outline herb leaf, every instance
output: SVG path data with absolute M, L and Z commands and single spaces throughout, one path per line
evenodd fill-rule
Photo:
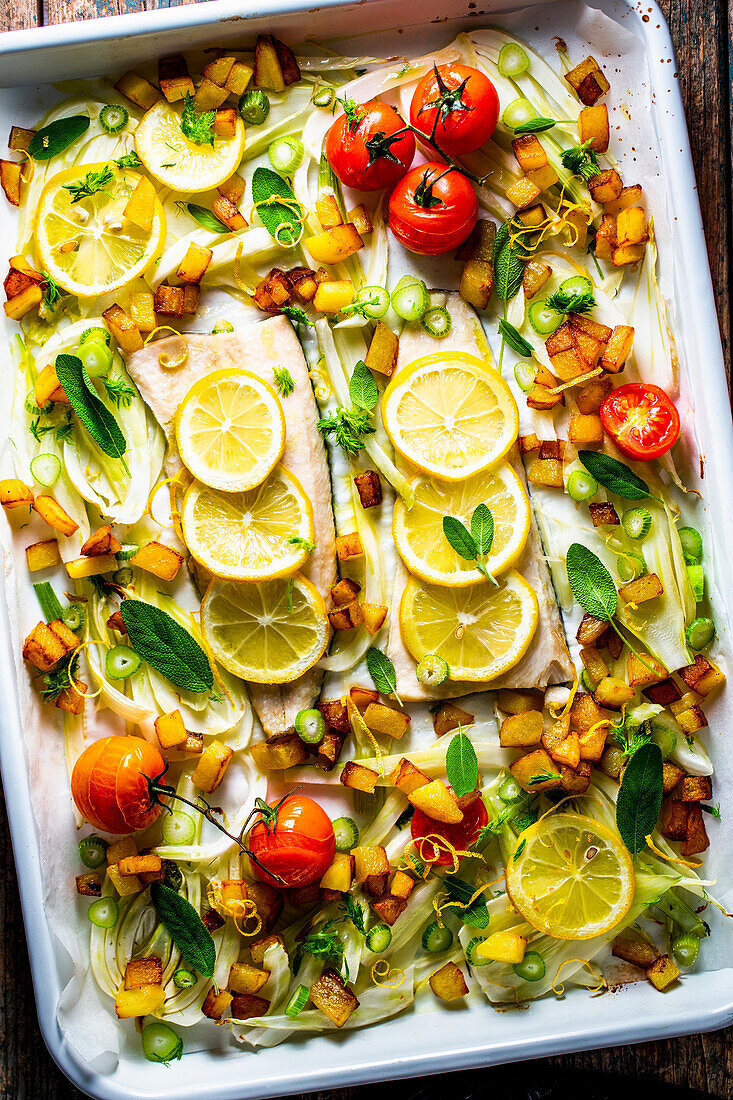
M 613 457 L 600 452 L 588 450 L 579 450 L 578 456 L 584 467 L 597 481 L 611 492 L 624 499 L 631 500 L 640 500 L 648 498 L 651 494 L 648 485 L 626 465 Z
M 296 975 L 301 965 L 303 954 L 309 954 L 314 957 L 332 961 L 345 971 L 345 976 L 348 981 L 348 969 L 344 955 L 344 947 L 339 938 L 337 921 L 329 920 L 317 930 L 309 932 L 307 936 L 301 942 L 297 944 L 293 959 L 293 971 Z
M 186 138 L 196 144 L 210 144 L 213 149 L 214 141 L 213 125 L 215 118 L 215 110 L 202 113 L 198 112 L 195 106 L 193 97 L 187 92 L 180 122 L 181 131 Z
M 601 620 L 610 621 L 616 613 L 618 604 L 618 596 L 615 584 L 610 574 L 599 558 L 586 547 L 578 543 L 572 543 L 567 552 L 566 563 L 568 580 L 574 597 L 587 613 Z
M 486 504 L 482 503 L 475 508 L 471 520 L 471 535 L 475 543 L 479 556 L 485 556 L 490 553 L 494 536 L 494 522 L 492 513 Z
M 476 753 L 472 742 L 460 728 L 458 733 L 453 737 L 446 751 L 446 772 L 449 784 L 458 798 L 475 790 L 478 780 L 478 765 Z
M 374 433 L 376 429 L 373 423 L 370 411 L 366 409 L 353 408 L 349 409 L 342 407 L 334 413 L 329 413 L 318 421 L 317 427 L 324 438 L 333 434 L 337 443 L 347 455 L 357 455 L 363 446 L 363 437 Z
M 633 856 L 644 848 L 646 838 L 656 826 L 661 808 L 663 775 L 662 756 L 659 746 L 651 742 L 638 748 L 630 760 L 625 770 L 617 798 L 616 813 L 617 826 L 626 847 Z
M 288 182 L 275 172 L 260 165 L 255 171 L 252 180 L 252 196 L 254 205 L 263 224 L 273 238 L 281 245 L 293 246 L 301 237 L 304 212 Z M 279 197 L 284 202 L 276 202 Z
M 42 285 L 43 295 L 43 304 L 48 310 L 53 310 L 60 299 L 62 295 L 60 286 L 55 279 L 51 275 L 44 271 L 42 276 L 44 276 Z
M 293 306 L 285 305 L 280 307 L 280 312 L 287 316 L 294 324 L 298 325 L 302 324 L 311 327 L 315 327 L 315 322 L 311 321 L 303 309 Z
M 356 364 L 349 383 L 349 394 L 353 405 L 365 409 L 370 410 L 375 407 L 379 399 L 379 390 L 376 382 L 371 372 L 363 361 L 359 360 Z
M 107 376 L 103 381 L 104 388 L 109 398 L 117 407 L 128 408 L 131 404 L 135 397 L 136 391 L 126 383 L 122 377 L 113 377 Z
M 194 692 L 202 692 L 213 688 L 213 673 L 205 652 L 192 636 L 162 609 L 141 600 L 127 598 L 122 601 L 120 609 L 132 647 L 149 664 L 177 687 Z
M 80 137 L 90 127 L 90 117 L 83 115 L 64 116 L 36 132 L 28 146 L 28 153 L 36 160 L 48 160 L 60 153 Z
M 275 387 L 279 395 L 283 397 L 290 396 L 294 391 L 295 387 L 295 383 L 287 367 L 279 366 L 274 366 L 273 372 Z
M 218 234 L 232 232 L 213 212 L 201 206 L 190 203 L 184 204 L 190 216 L 210 232 Z
M 454 908 L 456 913 L 465 924 L 478 928 L 485 928 L 489 925 L 490 917 L 486 902 L 478 898 L 469 909 Z M 475 893 L 476 887 L 467 882 L 452 875 L 446 875 L 441 879 L 451 899 L 466 905 Z
M 80 359 L 72 355 L 62 354 L 56 357 L 55 366 L 59 381 L 73 410 L 88 433 L 103 452 L 111 457 L 120 459 L 127 470 L 123 459 L 126 449 L 126 440 L 113 415 L 101 401 Z
M 566 313 L 587 314 L 597 305 L 592 289 L 587 290 L 580 293 L 569 291 L 561 287 L 545 298 L 545 305 L 559 313 Z
M 556 121 L 546 117 L 539 117 L 519 124 L 514 129 L 515 134 L 519 135 L 537 133 L 547 131 L 556 125 Z
M 287 543 L 290 545 L 301 547 L 309 554 L 313 553 L 317 544 L 297 535 L 288 536 Z
M 512 241 L 510 229 L 521 232 L 524 228 L 520 222 L 518 227 L 512 218 L 499 227 L 494 240 L 493 259 L 495 282 L 495 290 L 500 301 L 506 302 L 515 297 L 521 288 L 527 257 L 523 250 L 517 241 Z
M 575 147 L 561 151 L 561 161 L 564 167 L 585 181 L 590 179 L 601 171 L 598 159 L 594 150 L 590 148 L 591 138 L 587 142 Z
M 389 657 L 376 647 L 370 647 L 366 653 L 366 662 L 368 671 L 377 689 L 386 696 L 393 694 L 399 700 L 396 689 L 397 685 L 395 666 Z
M 469 561 L 476 560 L 478 553 L 478 548 L 471 533 L 461 520 L 453 516 L 444 516 L 442 520 L 442 526 L 445 537 L 451 546 L 460 556 Z
M 158 916 L 186 960 L 198 973 L 205 977 L 212 977 L 216 960 L 216 949 L 211 935 L 193 906 L 181 895 L 163 884 L 156 882 L 151 885 L 151 898 Z
M 344 898 L 342 909 L 344 915 L 344 919 L 348 919 L 358 931 L 365 935 L 366 931 L 364 910 L 361 904 L 355 901 L 352 896 L 347 894 Z
M 90 170 L 84 177 L 62 187 L 70 193 L 72 205 L 84 198 L 90 197 L 102 190 L 113 181 L 114 175 L 109 165 L 105 164 L 100 170 Z
M 501 318 L 498 325 L 498 331 L 508 346 L 519 355 L 523 357 L 531 357 L 533 350 L 532 346 L 518 331 L 511 323 Z
M 136 151 L 132 150 L 126 154 L 112 161 L 119 169 L 134 168 L 142 167 L 142 163 Z

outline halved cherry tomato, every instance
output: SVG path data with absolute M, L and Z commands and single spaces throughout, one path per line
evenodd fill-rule
M 488 823 L 488 813 L 483 801 L 479 796 L 464 811 L 463 821 L 457 824 L 450 824 L 438 822 L 430 818 L 420 810 L 415 810 L 411 822 L 411 835 L 413 839 L 431 836 L 443 837 L 456 851 L 466 851 L 478 839 L 481 828 Z M 432 865 L 443 866 L 453 864 L 451 853 L 437 844 L 433 845 L 429 839 L 416 847 L 416 855 Z
M 369 191 L 382 189 L 393 185 L 405 174 L 412 162 L 416 149 L 415 138 L 393 107 L 378 100 L 373 100 L 361 106 L 347 102 L 346 111 L 331 126 L 326 139 L 326 156 L 333 170 L 342 183 L 357 190 Z
M 680 435 L 680 418 L 676 407 L 666 392 L 656 385 L 648 383 L 628 383 L 612 391 L 606 398 L 600 408 L 601 421 L 605 430 L 624 454 L 637 461 L 649 461 L 658 458 L 671 448 Z
M 335 837 L 331 821 L 320 805 L 306 796 L 293 793 L 274 806 L 249 831 L 248 846 L 265 869 L 252 862 L 252 870 L 263 881 L 280 888 L 306 886 L 320 879 L 332 863 L 335 852 Z M 272 876 L 279 875 L 280 881 Z
M 155 746 L 141 738 L 129 736 L 112 736 L 98 740 L 88 746 L 77 760 L 72 772 L 71 783 L 72 797 L 82 817 L 96 828 L 112 833 L 127 834 L 146 828 L 154 822 L 161 812 L 162 806 L 151 801 L 147 778 L 155 779 L 164 773 L 165 761 Z
M 478 212 L 478 199 L 471 183 L 460 171 L 441 163 L 433 162 L 414 167 L 395 185 L 389 200 L 389 225 L 395 237 L 414 253 L 426 255 L 437 255 L 453 250 L 467 238 L 476 223 Z
M 487 141 L 496 128 L 500 108 L 498 95 L 492 82 L 476 68 L 459 64 L 447 64 L 432 68 L 418 83 L 411 102 L 410 123 L 429 138 L 434 138 L 437 149 L 448 154 L 463 154 L 477 149 Z

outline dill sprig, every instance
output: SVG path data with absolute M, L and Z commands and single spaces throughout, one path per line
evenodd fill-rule
M 624 726 L 616 727 L 612 727 L 612 740 L 621 748 L 624 753 L 630 757 L 640 748 L 651 740 L 651 733 L 646 724 L 640 726 L 632 725 L 628 729 Z
M 350 895 L 346 895 L 342 907 L 342 911 L 344 915 L 343 920 L 349 920 L 358 931 L 366 936 L 365 916 L 363 907 L 353 899 Z
M 64 694 L 72 685 L 79 653 L 74 652 L 62 660 L 56 668 L 42 675 L 40 697 L 43 702 L 50 702 L 54 701 Z
M 310 320 L 305 312 L 299 307 L 285 305 L 280 308 L 282 313 L 288 317 L 294 324 L 298 325 L 302 324 L 307 326 L 314 327 L 314 322 Z
M 142 166 L 142 162 L 139 157 L 136 151 L 134 150 L 112 161 L 119 169 L 136 168 Z
M 213 127 L 215 116 L 215 110 L 199 114 L 195 108 L 193 98 L 190 94 L 186 94 L 180 125 L 182 132 L 187 139 L 197 144 L 209 144 L 214 145 L 214 138 Z
M 275 384 L 275 388 L 280 396 L 286 397 L 294 393 L 295 383 L 287 367 L 277 366 L 273 368 L 273 373 Z
M 334 413 L 330 413 L 319 420 L 317 427 L 324 438 L 333 434 L 337 443 L 348 456 L 356 456 L 362 448 L 364 436 L 373 434 L 376 430 L 369 410 L 363 409 L 342 407 Z
M 54 309 L 55 305 L 60 299 L 62 294 L 60 286 L 52 276 L 44 271 L 43 276 L 42 288 L 43 294 L 43 305 L 48 309 Z
M 580 292 L 575 292 L 560 287 L 546 298 L 546 306 L 560 313 L 568 313 L 587 314 L 597 305 L 592 289 Z
M 109 377 L 103 378 L 103 382 L 107 395 L 117 408 L 126 408 L 130 406 L 135 396 L 135 390 L 128 385 L 122 377 Z
M 107 187 L 113 180 L 114 176 L 111 167 L 107 164 L 98 170 L 90 170 L 82 179 L 63 186 L 69 193 L 73 204 L 84 198 L 90 197 Z
M 561 160 L 564 167 L 585 181 L 590 179 L 601 171 L 600 165 L 595 152 L 590 146 L 593 139 L 589 139 L 588 141 L 561 152 Z
M 293 959 L 293 972 L 297 974 L 304 954 L 309 954 L 314 957 L 334 962 L 338 965 L 339 969 L 343 968 L 348 980 L 348 969 L 344 956 L 344 947 L 340 940 L 337 922 L 333 920 L 329 920 L 320 928 L 309 933 L 296 947 Z

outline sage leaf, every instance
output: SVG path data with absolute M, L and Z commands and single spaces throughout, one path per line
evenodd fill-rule
M 468 908 L 460 908 L 468 905 L 475 892 L 476 888 L 469 883 L 452 875 L 447 875 L 441 879 L 451 899 L 460 903 L 461 907 L 457 906 L 452 909 L 466 925 L 481 929 L 488 927 L 490 920 L 490 915 L 486 903 L 479 898 Z
M 485 556 L 490 553 L 494 536 L 494 522 L 492 513 L 486 504 L 480 503 L 474 511 L 471 520 L 471 534 L 480 555 Z
M 127 598 L 122 601 L 120 609 L 131 645 L 144 660 L 178 688 L 194 692 L 203 692 L 213 688 L 213 673 L 207 656 L 196 640 L 165 611 L 142 600 Z
M 28 153 L 33 159 L 43 161 L 48 160 L 60 153 L 80 137 L 90 127 L 90 118 L 85 115 L 72 115 L 55 120 L 35 133 L 28 144 Z
M 366 662 L 369 673 L 377 689 L 386 696 L 394 694 L 397 699 L 397 684 L 395 667 L 390 658 L 376 647 L 370 647 L 366 653 Z
M 584 467 L 597 481 L 611 492 L 624 499 L 631 500 L 640 500 L 648 498 L 651 494 L 648 485 L 625 464 L 610 456 L 603 453 L 589 450 L 579 450 L 578 456 Z
M 494 241 L 493 262 L 495 282 L 495 289 L 499 300 L 505 302 L 514 298 L 521 287 L 527 259 L 522 249 L 516 242 L 512 242 L 510 231 L 510 222 L 505 222 L 499 228 Z M 520 222 L 519 231 L 523 228 Z
M 634 856 L 645 847 L 646 837 L 651 834 L 657 823 L 661 806 L 663 789 L 663 767 L 661 750 L 655 743 L 650 742 L 638 748 L 631 758 L 624 772 L 617 799 L 616 820 L 620 834 L 629 852 Z
M 473 744 L 466 734 L 460 731 L 453 737 L 446 752 L 446 772 L 449 783 L 457 797 L 461 797 L 475 790 L 478 780 L 478 765 L 476 753 Z
M 508 346 L 519 355 L 523 357 L 531 357 L 533 350 L 532 346 L 518 331 L 510 322 L 503 319 L 498 323 L 498 331 Z
M 609 572 L 598 557 L 586 547 L 578 543 L 572 543 L 567 552 L 566 565 L 568 580 L 574 597 L 587 613 L 601 620 L 610 621 L 616 613 L 618 604 L 618 596 L 615 584 Z
M 74 355 L 62 354 L 55 359 L 55 368 L 60 383 L 69 402 L 79 421 L 103 453 L 111 457 L 120 459 L 124 463 L 123 455 L 126 451 L 126 440 L 114 416 L 100 399 L 90 378 L 80 359 Z
M 349 393 L 352 404 L 370 410 L 375 407 L 379 399 L 379 390 L 373 375 L 364 362 L 360 359 L 355 367 L 349 383 Z
M 469 561 L 475 561 L 479 552 L 473 537 L 467 528 L 457 517 L 445 516 L 442 520 L 442 526 L 445 537 L 451 546 L 460 556 Z
M 514 129 L 515 134 L 519 135 L 537 133 L 547 131 L 556 125 L 556 121 L 546 117 L 539 117 L 519 124 Z
M 196 910 L 182 895 L 160 883 L 152 883 L 151 888 L 151 899 L 159 919 L 170 934 L 174 942 L 189 965 L 201 975 L 208 978 L 213 976 L 216 959 L 216 951 L 213 939 Z
M 194 218 L 197 222 L 210 232 L 219 234 L 232 232 L 213 212 L 201 206 L 187 202 L 186 208 L 190 216 Z
M 254 205 L 263 224 L 274 239 L 281 245 L 292 246 L 296 244 L 302 234 L 304 212 L 288 182 L 275 172 L 270 169 L 260 166 L 255 170 L 252 181 L 252 196 Z M 277 202 L 278 197 L 285 201 Z

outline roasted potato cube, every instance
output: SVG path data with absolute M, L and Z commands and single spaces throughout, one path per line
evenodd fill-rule
M 362 238 L 373 232 L 373 226 L 368 212 L 364 205 L 360 204 L 347 213 L 347 220 L 353 223 Z
M 372 703 L 367 707 L 364 717 L 365 724 L 374 732 L 397 739 L 402 739 L 410 724 L 410 715 L 379 703 Z
M 681 691 L 673 679 L 667 678 L 643 688 L 642 694 L 651 702 L 665 707 L 681 699 Z
M 119 896 L 123 897 L 132 895 L 141 892 L 143 888 L 143 884 L 137 876 L 132 875 L 122 876 L 119 871 L 118 865 L 114 864 L 108 866 L 107 873 L 109 879 Z
M 668 795 L 677 787 L 684 774 L 683 770 L 668 761 L 663 761 L 663 782 L 662 787 L 664 795 Z
M 58 380 L 54 364 L 47 364 L 39 374 L 34 385 L 34 398 L 39 408 L 44 406 L 48 401 L 68 404 L 68 400 Z
M 117 570 L 118 564 L 116 557 L 111 553 L 110 555 L 100 555 L 92 557 L 84 556 L 65 562 L 66 572 L 71 579 L 80 579 L 99 575 Z
M 622 211 L 641 203 L 643 195 L 642 186 L 638 184 L 628 186 L 624 186 L 618 198 L 610 202 L 605 204 L 607 214 L 612 215 L 617 215 Z
M 18 479 L 5 479 L 0 482 L 0 503 L 5 510 L 9 511 L 22 506 L 32 506 L 34 498 L 33 490 Z
M 505 714 L 514 715 L 534 710 L 541 710 L 544 704 L 544 692 L 539 689 L 499 689 L 497 700 L 498 709 Z
M 151 231 L 156 208 L 156 191 L 150 180 L 145 176 L 140 176 L 137 184 L 123 210 L 123 216 L 147 233 Z
M 663 803 L 661 815 L 660 831 L 667 840 L 686 840 L 688 820 L 692 804 L 683 802 L 677 798 L 669 798 Z
M 698 802 L 688 802 L 682 804 L 689 807 L 687 822 L 686 836 L 680 848 L 682 856 L 687 857 L 703 853 L 709 846 L 709 840 L 706 829 L 703 812 Z
M 138 854 L 137 844 L 133 836 L 126 835 L 108 845 L 106 852 L 106 856 L 108 865 L 115 865 L 121 860 Z
M 96 897 L 101 897 L 102 878 L 100 872 L 90 872 L 76 876 L 75 880 L 77 893 L 83 896 Z
M 212 210 L 216 217 L 225 224 L 228 229 L 232 232 L 237 232 L 248 227 L 248 223 L 235 204 L 223 195 L 221 193 L 212 203 Z
M 476 946 L 476 953 L 478 958 L 514 965 L 522 963 L 526 951 L 527 939 L 516 933 L 506 931 L 493 933 Z
M 164 750 L 177 747 L 185 743 L 187 735 L 183 719 L 179 710 L 156 717 L 154 724 L 157 737 L 161 746 Z
M 369 689 L 357 686 L 352 686 L 349 692 L 350 698 L 359 711 L 363 714 L 370 703 L 378 702 L 379 698 L 379 693 L 373 689 Z
M 494 282 L 493 266 L 490 261 L 479 259 L 468 259 L 464 265 L 459 286 L 459 293 L 461 298 L 476 309 L 483 309 L 487 308 L 493 290 Z
M 618 198 L 623 186 L 622 180 L 618 172 L 614 169 L 607 169 L 599 172 L 588 181 L 588 187 L 595 201 L 599 203 L 605 203 Z
M 539 457 L 532 460 L 527 470 L 527 479 L 531 484 L 542 485 L 548 487 L 563 488 L 563 467 L 561 461 L 553 459 L 543 459 Z
M 176 102 L 184 99 L 186 95 L 193 96 L 195 90 L 192 78 L 190 76 L 186 60 L 181 54 L 160 58 L 158 62 L 158 83 L 163 94 L 168 102 Z
M 361 504 L 364 509 L 372 508 L 381 504 L 383 498 L 381 482 L 378 473 L 374 470 L 368 470 L 355 476 L 354 480 L 360 499 Z
M 362 888 L 367 895 L 374 898 L 380 898 L 387 894 L 388 873 L 379 875 L 371 875 L 366 878 L 362 884 Z
M 313 299 L 313 305 L 316 310 L 323 313 L 335 314 L 341 311 L 353 301 L 354 295 L 354 286 L 351 280 L 332 280 L 319 283 Z
M 533 433 L 528 435 L 518 437 L 518 444 L 521 455 L 531 454 L 540 450 L 543 442 Z
M 81 548 L 81 553 L 86 556 L 98 556 L 104 554 L 117 554 L 121 549 L 121 544 L 117 538 L 112 534 L 112 525 L 108 525 L 99 528 L 84 542 Z
M 269 934 L 250 943 L 250 952 L 253 964 L 258 967 L 262 966 L 267 950 L 272 946 L 278 944 L 285 949 L 285 944 L 281 935 L 277 934 Z
M 203 113 L 220 108 L 229 96 L 228 91 L 212 81 L 207 76 L 203 76 L 201 82 L 196 90 L 193 100 L 194 107 L 199 113 Z
M 402 757 L 397 766 L 389 775 L 390 782 L 408 796 L 418 788 L 427 785 L 430 781 L 429 777 L 412 763 L 409 759 Z
M 361 606 L 355 599 L 349 604 L 335 609 L 327 614 L 332 628 L 336 631 L 345 631 L 360 626 L 363 619 Z
M 563 764 L 573 769 L 577 768 L 580 763 L 581 755 L 580 736 L 576 733 L 571 733 L 552 749 L 551 756 L 558 764 Z
M 390 888 L 391 895 L 405 901 L 408 899 L 414 887 L 415 883 L 413 879 L 403 871 L 397 870 L 394 874 Z
M 36 497 L 32 506 L 39 516 L 51 527 L 66 536 L 70 536 L 78 530 L 78 525 L 58 503 L 50 496 L 42 494 Z
M 356 846 L 351 852 L 354 862 L 354 875 L 356 883 L 363 883 L 369 876 L 388 875 L 390 870 L 389 861 L 385 848 L 381 846 Z
M 289 890 L 288 895 L 291 906 L 298 908 L 311 908 L 321 905 L 324 899 L 324 892 L 317 883 L 312 883 L 304 886 Z
M 321 712 L 327 725 L 337 730 L 342 733 L 347 734 L 351 732 L 351 728 L 346 704 L 341 699 L 335 700 L 321 700 L 316 706 Z
M 527 174 L 527 178 L 543 192 L 558 182 L 559 178 L 557 173 L 552 165 L 548 164 L 543 167 L 531 170 Z M 586 216 L 580 215 L 584 218 Z
M 462 708 L 450 702 L 443 702 L 433 714 L 433 725 L 436 736 L 440 737 L 455 729 L 474 724 L 475 716 Z
M 596 233 L 595 252 L 596 258 L 611 262 L 613 257 L 613 253 L 618 246 L 616 224 L 616 218 L 606 213 L 602 218 Z M 607 205 L 606 210 L 610 209 Z
M 552 756 L 556 747 L 561 744 L 570 732 L 570 713 L 563 712 L 548 728 L 543 731 L 541 738 L 542 745 L 548 753 Z
M 305 240 L 305 248 L 316 263 L 332 265 L 340 263 L 364 247 L 364 242 L 353 224 L 349 222 L 334 227 Z
M 212 82 L 221 87 L 226 84 L 236 60 L 233 55 L 223 55 L 212 59 L 202 70 L 202 75 Z
M 651 944 L 641 941 L 632 939 L 622 934 L 614 940 L 612 947 L 612 955 L 643 969 L 649 967 L 659 956 L 658 950 Z
M 624 246 L 638 244 L 648 239 L 646 216 L 644 210 L 640 207 L 631 207 L 620 211 L 616 218 L 617 240 L 618 246 Z
M 162 861 L 160 856 L 153 853 L 132 855 L 119 860 L 117 867 L 120 875 L 127 877 L 132 875 L 156 873 L 161 870 Z
M 565 79 L 573 89 L 577 92 L 588 75 L 601 71 L 598 62 L 591 54 L 581 62 L 565 74 Z
M 589 148 L 598 153 L 604 153 L 608 150 L 610 135 L 608 109 L 605 104 L 585 107 L 578 116 L 579 139 L 581 144 L 590 143 Z
M 398 338 L 395 334 L 383 321 L 379 320 L 376 325 L 364 362 L 370 371 L 375 371 L 386 376 L 390 376 L 394 370 L 397 360 L 399 344 Z
M 522 747 L 538 745 L 542 737 L 543 717 L 540 711 L 527 711 L 522 713 L 507 716 L 502 722 L 500 730 L 500 744 L 504 747 Z
M 592 105 L 608 90 L 610 86 L 603 73 L 599 70 L 595 70 L 586 76 L 577 90 L 580 101 L 587 105 Z
M 638 605 L 663 595 L 664 589 L 662 583 L 656 573 L 648 573 L 620 587 L 619 594 L 626 604 Z
M 575 394 L 576 403 L 581 414 L 588 415 L 597 413 L 603 401 L 613 388 L 613 384 L 610 378 L 598 378 L 590 381 L 578 389 Z
M 8 148 L 12 151 L 20 151 L 27 152 L 30 143 L 37 131 L 24 128 L 13 125 L 11 128 L 8 141 Z
M 223 1016 L 232 1003 L 233 999 L 232 994 L 224 990 L 216 991 L 213 986 L 208 992 L 201 1007 L 202 1014 L 211 1019 L 220 1020 Z
M 590 647 L 583 647 L 580 651 L 580 658 L 591 679 L 595 682 L 601 680 L 609 675 L 609 669 L 597 649 Z
M 479 218 L 468 236 L 458 248 L 455 253 L 455 259 L 461 261 L 475 259 L 492 262 L 494 245 L 496 233 L 496 225 L 488 219 Z
M 209 265 L 213 255 L 212 250 L 192 242 L 189 246 L 183 259 L 176 272 L 176 276 L 184 283 L 199 283 Z
M 229 179 L 217 186 L 217 191 L 236 206 L 240 201 L 245 193 L 246 185 L 245 181 L 238 173 L 233 173 Z
M 154 331 L 157 326 L 157 321 L 154 311 L 154 294 L 148 291 L 131 293 L 129 302 L 130 316 L 140 333 L 147 335 Z
M 371 907 L 385 923 L 391 927 L 406 908 L 407 902 L 403 899 L 387 894 L 371 901 Z
M 679 700 L 670 705 L 670 709 L 672 713 L 676 718 L 678 714 L 693 707 L 701 702 L 701 698 L 695 691 L 687 691 L 681 696 Z
M 512 145 L 516 159 L 523 172 L 528 173 L 533 170 L 545 167 L 548 163 L 547 153 L 535 134 L 526 134 L 512 140 Z
M 263 932 L 268 933 L 280 917 L 283 907 L 283 899 L 281 891 L 266 883 L 256 881 L 247 884 L 247 897 L 255 903 L 258 915 L 262 923 Z M 249 864 L 247 857 L 242 855 L 240 862 Z M 253 961 L 257 962 L 253 954 Z
M 353 602 L 358 596 L 361 590 L 360 584 L 351 578 L 344 578 L 330 589 L 330 596 L 333 602 L 336 607 L 343 607 Z
M 667 670 L 659 660 L 648 654 L 644 654 L 644 662 L 633 653 L 630 653 L 627 659 L 627 679 L 630 687 L 644 687 L 658 682 L 667 676 Z
M 571 768 L 566 765 L 560 763 L 560 771 L 562 778 L 562 788 L 566 793 L 575 795 L 585 793 L 589 788 L 593 765 L 591 761 L 581 759 L 580 763 L 576 769 Z
M 331 865 L 321 879 L 319 884 L 322 889 L 328 889 L 345 893 L 349 891 L 353 882 L 355 861 L 353 855 L 346 853 L 336 852 Z
M 351 991 L 345 985 L 339 973 L 330 967 L 325 967 L 320 977 L 310 986 L 310 997 L 315 1007 L 323 1013 L 336 1027 L 342 1028 L 359 1004 L 358 1000 Z
M 115 1011 L 118 1019 L 140 1018 L 157 1012 L 163 1005 L 165 1001 L 165 991 L 162 984 L 153 984 L 129 990 L 120 987 L 115 1000 Z
M 705 714 L 699 706 L 695 705 L 676 714 L 676 720 L 683 733 L 691 735 L 708 725 Z
M 596 503 L 591 502 L 588 506 L 592 522 L 594 527 L 611 525 L 615 526 L 620 524 L 619 517 L 614 506 L 610 502 Z
M 365 766 L 349 760 L 345 765 L 340 777 L 340 781 L 345 786 L 370 794 L 374 793 L 380 774 Z
M 457 803 L 456 799 L 442 780 L 436 779 L 414 789 L 408 796 L 409 801 L 418 809 L 434 820 L 451 824 L 456 824 L 463 820 L 463 813 Z
M 266 1015 L 270 1007 L 270 1001 L 257 995 L 245 994 L 237 994 L 233 996 L 231 1003 L 231 1018 L 234 1020 L 243 1020 Z
M 538 793 L 544 790 L 553 790 L 561 785 L 562 777 L 554 763 L 544 748 L 539 748 L 534 751 L 522 757 L 510 766 L 510 770 L 522 789 L 531 793 Z
M 698 653 L 694 663 L 678 670 L 678 674 L 686 686 L 703 698 L 716 688 L 725 684 L 725 676 L 717 667 L 713 665 L 702 655 Z
M 235 108 L 229 107 L 227 108 L 220 108 L 216 110 L 213 125 L 213 133 L 218 137 L 225 139 L 233 138 L 236 135 L 238 115 Z
M 543 189 L 527 176 L 524 176 L 504 190 L 506 197 L 520 210 L 532 205 L 540 195 Z
M 614 249 L 612 256 L 612 261 L 615 266 L 623 266 L 637 263 L 643 259 L 645 250 L 645 243 L 639 243 L 637 244 L 621 246 Z
M 68 713 L 77 714 L 83 713 L 85 706 L 85 701 L 84 697 L 88 691 L 88 686 L 75 677 L 72 684 L 57 696 L 53 703 L 55 707 Z
M 540 291 L 552 274 L 552 269 L 549 264 L 539 260 L 530 260 L 525 267 L 523 278 L 523 293 L 526 300 L 531 299 Z
M 270 976 L 270 972 L 245 963 L 233 963 L 230 969 L 228 984 L 228 988 L 232 993 L 241 994 L 257 994 L 267 982 Z
M 435 996 L 444 1001 L 452 1001 L 464 997 L 468 992 L 468 987 L 463 972 L 454 962 L 449 961 L 431 975 L 429 979 L 429 985 Z
M 388 606 L 375 604 L 370 602 L 363 602 L 361 606 L 362 612 L 363 623 L 370 635 L 375 635 L 381 628 L 385 620 L 389 610 Z
M 255 86 L 273 91 L 280 92 L 289 84 L 297 82 L 300 78 L 300 71 L 294 56 L 289 48 L 271 35 L 257 37 L 255 50 L 254 81 Z
M 593 694 L 593 699 L 598 706 L 608 709 L 619 710 L 634 697 L 635 691 L 622 680 L 608 675 L 600 681 Z
M 570 417 L 568 428 L 568 441 L 577 447 L 593 446 L 603 444 L 604 432 L 600 417 L 595 413 L 588 414 L 578 413 L 572 413 Z
M 183 558 L 177 551 L 154 540 L 142 546 L 130 560 L 131 565 L 149 572 L 165 581 L 171 581 L 175 579 L 183 562 Z
M 712 797 L 712 781 L 710 776 L 685 776 L 681 780 L 677 796 L 682 802 L 694 802 L 709 801 Z
M 191 315 L 195 313 L 198 307 L 200 296 L 200 287 L 196 284 L 186 284 L 183 286 L 184 296 L 184 315 Z
M 576 640 L 585 646 L 594 645 L 605 634 L 608 625 L 606 621 L 594 617 L 586 613 L 583 617 L 576 633 Z
M 343 219 L 341 215 L 338 202 L 333 192 L 325 192 L 316 199 L 315 206 L 316 214 L 321 224 L 322 229 L 327 230 L 343 224 Z
M 23 649 L 23 657 L 41 671 L 46 672 L 55 666 L 66 655 L 81 645 L 81 639 L 75 634 L 60 620 L 56 620 L 48 624 L 41 622 L 37 624 L 26 638 Z
M 218 741 L 214 740 L 207 745 L 203 752 L 192 777 L 193 784 L 206 793 L 211 793 L 219 786 L 230 763 L 233 753 L 232 749 Z
M 3 307 L 5 314 L 10 320 L 20 320 L 32 309 L 40 304 L 43 298 L 43 292 L 40 286 L 32 284 L 6 302 Z M 0 168 L 5 163 L 0 161 Z
M 159 90 L 143 77 L 129 70 L 120 78 L 114 86 L 117 91 L 142 110 L 147 111 L 159 101 L 161 97 Z
M 142 348 L 143 344 L 142 336 L 135 323 L 117 303 L 103 311 L 103 317 L 108 329 L 123 351 L 129 354 Z
M 336 537 L 336 550 L 337 556 L 340 561 L 348 561 L 354 559 L 364 557 L 364 551 L 360 536 L 356 531 L 348 534 Z
M 265 741 L 253 744 L 250 748 L 250 753 L 258 768 L 265 771 L 269 771 L 285 769 L 303 764 L 307 758 L 308 752 L 303 742 L 295 732 L 276 736 Z
M 665 954 L 660 956 L 646 968 L 647 977 L 657 990 L 662 991 L 676 981 L 680 974 L 680 970 L 674 961 L 670 956 Z

